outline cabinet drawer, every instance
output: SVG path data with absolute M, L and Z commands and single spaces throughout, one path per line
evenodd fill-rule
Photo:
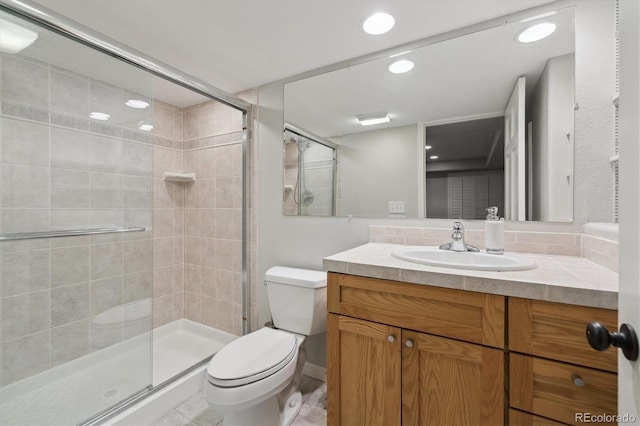
M 328 274 L 328 311 L 334 313 L 375 321 L 391 325 L 451 338 L 500 348 L 504 348 L 505 298 L 502 296 L 414 284 L 333 273 Z
M 570 424 L 579 424 L 580 414 L 587 413 L 593 416 L 606 414 L 614 416 L 617 412 L 617 375 L 615 374 L 544 359 L 518 354 L 510 354 L 510 405 L 515 408 Z
M 512 409 L 509 409 L 509 426 L 561 426 L 565 425 L 564 423 L 560 423 L 543 417 L 541 417 L 524 412 Z
M 613 350 L 598 352 L 591 348 L 587 342 L 585 335 L 586 327 L 589 322 L 598 321 L 604 324 L 611 330 L 617 329 L 617 311 L 611 310 L 516 298 L 509 298 L 509 334 L 508 338 L 510 350 L 539 356 L 614 372 L 617 372 L 617 351 Z

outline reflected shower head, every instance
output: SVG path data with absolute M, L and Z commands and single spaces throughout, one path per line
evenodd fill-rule
M 297 139 L 295 137 L 291 137 L 289 140 L 290 143 L 297 143 Z

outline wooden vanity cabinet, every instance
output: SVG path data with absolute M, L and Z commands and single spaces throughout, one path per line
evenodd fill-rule
M 339 274 L 329 273 L 327 342 L 328 348 L 328 406 L 327 421 L 329 425 L 440 425 L 447 424 L 490 425 L 503 424 L 505 409 L 504 370 L 504 297 Z
M 587 413 L 591 415 L 617 414 L 617 351 L 597 352 L 590 348 L 585 338 L 586 323 L 598 321 L 616 330 L 617 311 L 420 285 L 334 273 L 328 273 L 328 320 L 327 425 L 479 425 L 544 426 L 578 424 L 576 413 Z
M 527 414 L 541 416 L 568 424 L 585 423 L 576 417 L 576 413 L 587 413 L 591 415 L 617 414 L 617 351 L 596 352 L 588 344 L 585 337 L 586 324 L 592 321 L 599 321 L 611 329 L 617 329 L 617 311 L 519 298 L 508 298 L 509 322 L 509 372 L 510 406 Z

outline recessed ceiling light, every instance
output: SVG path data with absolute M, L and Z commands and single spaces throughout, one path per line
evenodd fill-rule
M 529 43 L 533 42 L 538 41 L 547 37 L 555 31 L 556 27 L 555 23 L 548 22 L 544 22 L 529 27 L 519 33 L 517 37 L 517 40 L 522 43 Z
M 370 125 L 379 124 L 390 122 L 390 117 L 384 112 L 380 113 L 368 114 L 362 115 L 358 115 L 357 118 L 360 124 L 364 126 Z
M 378 35 L 383 34 L 389 31 L 393 27 L 395 23 L 395 19 L 390 14 L 381 12 L 370 15 L 364 21 L 362 25 L 363 30 L 367 33 L 373 35 Z
M 427 145 L 426 144 L 425 149 L 428 150 L 432 149 L 432 146 L 431 145 Z
M 153 129 L 153 125 L 149 124 L 140 124 L 138 128 L 141 130 L 146 131 L 151 131 Z
M 405 73 L 409 71 L 414 68 L 414 64 L 411 60 L 402 59 L 391 63 L 388 67 L 389 71 L 396 74 Z
M 109 119 L 110 117 L 110 115 L 105 113 L 99 112 L 91 112 L 89 116 L 91 118 L 96 120 L 105 121 Z
M 126 103 L 126 105 L 132 108 L 141 109 L 147 108 L 149 105 L 149 103 L 141 100 L 135 99 L 129 99 Z
M 430 159 L 434 160 L 439 158 L 437 155 L 433 155 L 429 157 Z
M 38 37 L 37 33 L 14 23 L 0 18 L 0 51 L 5 53 L 14 54 L 19 52 L 33 44 Z

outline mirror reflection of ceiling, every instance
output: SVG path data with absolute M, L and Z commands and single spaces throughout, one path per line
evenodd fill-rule
M 547 18 L 525 22 L 515 22 L 420 48 L 397 57 L 374 61 L 285 84 L 285 120 L 324 137 L 329 137 L 421 122 L 433 124 L 455 120 L 477 118 L 502 114 L 517 78 L 527 76 L 527 89 L 533 88 L 548 58 L 574 52 L 574 19 L 573 8 L 566 8 Z M 557 30 L 546 39 L 526 44 L 517 42 L 516 37 L 520 31 L 540 21 L 555 22 Z M 355 116 L 386 111 L 392 122 L 383 125 L 361 126 Z M 410 59 L 416 66 L 406 74 L 391 74 L 386 67 L 396 59 Z

